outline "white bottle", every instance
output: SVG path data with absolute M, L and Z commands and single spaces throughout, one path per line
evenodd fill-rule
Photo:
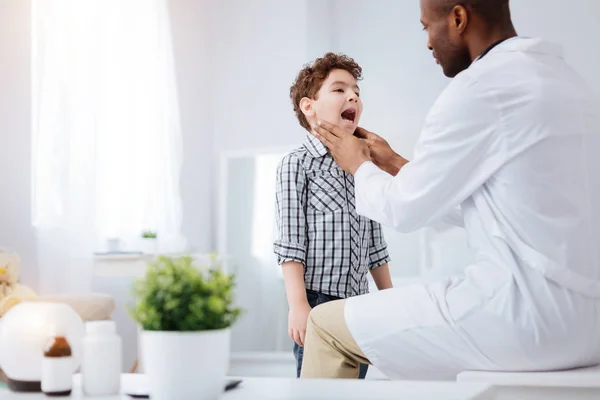
M 121 358 L 122 345 L 121 339 L 116 332 L 116 327 L 114 321 L 94 321 L 86 323 L 86 334 L 82 342 L 83 351 L 83 355 L 81 368 L 83 392 L 87 396 L 115 395 L 120 392 Z

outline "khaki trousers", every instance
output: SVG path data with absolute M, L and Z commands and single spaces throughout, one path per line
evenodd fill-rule
M 338 300 L 322 304 L 314 308 L 309 315 L 304 344 L 304 355 L 301 373 L 301 378 L 334 378 L 357 379 L 359 375 L 359 364 L 371 364 L 357 345 L 348 328 L 344 317 L 345 300 Z

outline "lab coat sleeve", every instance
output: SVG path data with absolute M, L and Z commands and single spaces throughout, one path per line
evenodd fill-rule
M 443 217 L 442 221 L 447 224 L 459 227 L 463 227 L 464 229 L 464 218 L 461 207 L 457 207 L 449 212 L 446 216 Z
M 402 232 L 409 232 L 438 221 L 454 212 L 457 207 L 476 190 L 496 171 L 506 162 L 500 141 L 502 133 L 501 114 L 491 93 L 469 78 L 458 75 L 440 96 L 429 113 L 412 161 L 405 165 L 395 177 L 381 170 L 371 162 L 364 162 L 355 173 L 357 213 Z
M 295 261 L 306 265 L 306 251 L 307 247 L 306 226 L 306 202 L 307 192 L 305 172 L 299 159 L 293 154 L 284 157 L 277 168 L 276 181 L 276 207 L 277 237 L 274 243 L 274 251 L 280 264 L 289 261 Z

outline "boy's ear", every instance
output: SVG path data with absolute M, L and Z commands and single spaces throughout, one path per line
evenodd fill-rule
M 314 107 L 313 109 L 313 104 L 312 100 L 307 97 L 303 97 L 305 98 L 302 98 L 299 104 L 300 108 L 305 116 L 310 117 L 314 116 L 315 112 Z

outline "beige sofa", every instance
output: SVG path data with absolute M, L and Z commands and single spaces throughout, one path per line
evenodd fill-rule
M 111 296 L 103 294 L 91 293 L 93 294 L 79 295 L 70 295 L 46 297 L 40 297 L 34 300 L 28 300 L 31 301 L 58 302 L 70 305 L 80 316 L 84 322 L 91 321 L 110 320 L 115 307 L 114 299 Z M 0 368 L 0 381 L 6 382 L 6 377 Z

